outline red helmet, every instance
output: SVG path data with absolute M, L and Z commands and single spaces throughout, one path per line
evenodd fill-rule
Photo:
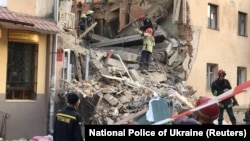
M 147 28 L 146 31 L 146 33 L 150 34 L 151 36 L 153 32 L 153 29 L 151 28 Z
M 216 103 L 212 105 L 211 105 L 208 107 L 202 109 L 196 112 L 196 114 L 195 114 L 198 121 L 202 123 L 208 124 L 212 124 L 214 120 L 218 118 L 219 111 L 219 107 L 217 103 Z M 211 98 L 206 96 L 204 96 L 199 98 L 196 104 L 196 106 L 199 106 L 205 103 L 210 100 L 211 100 Z
M 226 76 L 226 72 L 222 69 L 218 70 L 218 76 Z
M 139 18 L 139 20 L 142 20 L 146 17 L 144 15 L 140 15 Z

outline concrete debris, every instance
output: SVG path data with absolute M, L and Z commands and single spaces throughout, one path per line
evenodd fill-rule
M 195 93 L 191 86 L 186 86 L 184 78 L 188 76 L 182 76 L 183 74 L 187 74 L 186 70 L 182 67 L 188 53 L 179 48 L 172 48 L 168 50 L 174 53 L 165 53 L 169 45 L 166 46 L 156 49 L 153 56 L 157 57 L 159 53 L 162 58 L 169 58 L 166 62 L 162 63 L 157 59 L 153 59 L 149 70 L 145 71 L 138 70 L 138 61 L 139 55 L 134 53 L 132 48 L 129 53 L 129 51 L 122 50 L 121 48 L 110 50 L 95 48 L 91 48 L 91 53 L 89 63 L 89 76 L 87 80 L 86 79 L 81 81 L 78 78 L 78 73 L 74 74 L 75 79 L 69 82 L 69 81 L 62 80 L 61 94 L 57 95 L 64 100 L 63 96 L 68 92 L 72 92 L 73 91 L 82 94 L 83 98 L 79 109 L 86 122 L 90 124 L 138 124 L 134 119 L 146 113 L 149 101 L 157 95 L 157 97 L 165 98 L 169 103 L 169 105 L 179 111 L 187 109 L 193 108 L 196 100 Z M 86 50 L 86 48 L 80 46 L 76 46 L 73 41 L 71 46 L 75 46 L 75 48 L 71 48 L 73 56 L 77 56 L 79 54 L 74 60 L 86 60 L 87 51 L 81 53 L 76 50 Z M 73 63 L 75 70 L 71 72 L 82 72 L 81 76 L 85 76 L 85 64 L 81 65 L 83 63 Z M 75 37 L 71 35 L 63 32 L 60 40 L 65 41 L 64 37 L 71 38 Z M 78 67 L 81 71 L 76 71 Z
M 71 77 L 66 79 L 62 78 L 60 84 L 60 91 L 58 95 L 58 109 L 64 108 L 67 105 L 64 97 L 67 92 L 76 92 L 82 94 L 81 104 L 79 110 L 85 120 L 86 124 L 149 124 L 156 120 L 149 120 L 143 123 L 141 117 L 145 116 L 145 119 L 162 119 L 158 113 L 162 111 L 154 109 L 149 115 L 149 104 L 152 99 L 162 99 L 166 102 L 159 103 L 155 100 L 154 106 L 158 107 L 165 103 L 166 106 L 161 107 L 163 111 L 167 111 L 166 115 L 170 116 L 194 107 L 197 99 L 194 95 L 196 91 L 191 86 L 187 86 L 185 81 L 189 74 L 192 64 L 190 48 L 192 48 L 190 37 L 193 35 L 186 33 L 193 33 L 189 25 L 189 20 L 185 19 L 188 15 L 183 15 L 183 19 L 184 23 L 179 25 L 186 36 L 180 34 L 181 38 L 175 38 L 157 22 L 166 20 L 163 15 L 167 15 L 168 11 L 163 7 L 170 8 L 173 2 L 172 0 L 168 1 L 164 3 L 159 2 L 159 4 L 151 8 L 152 13 L 148 12 L 148 16 L 153 20 L 157 27 L 154 35 L 156 39 L 156 45 L 153 52 L 149 70 L 139 70 L 138 59 L 139 61 L 142 42 L 142 38 L 133 32 L 138 20 L 133 21 L 120 30 L 116 37 L 108 39 L 106 38 L 102 40 L 100 35 L 94 37 L 96 42 L 92 43 L 87 47 L 83 46 L 82 41 L 74 34 L 68 30 L 63 30 L 58 37 L 58 44 L 64 49 L 70 49 L 72 57 L 70 61 L 71 71 L 67 68 L 60 68 L 63 77 L 66 72 Z M 186 4 L 176 3 L 177 8 L 174 17 L 174 22 L 180 22 L 179 15 L 186 14 L 185 12 L 180 13 L 180 6 Z M 86 35 L 86 32 L 81 35 Z

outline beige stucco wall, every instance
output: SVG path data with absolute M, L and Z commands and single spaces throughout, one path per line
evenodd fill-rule
M 39 73 L 37 80 L 37 93 L 40 94 L 44 94 L 45 92 L 45 84 L 46 76 L 45 78 L 46 68 L 46 35 L 42 34 L 39 34 L 39 38 L 38 57 L 38 75 Z M 3 74 L 1 75 L 0 76 L 0 94 L 5 94 L 6 88 L 6 83 L 7 67 L 6 69 L 7 63 L 7 46 L 8 42 L 7 37 L 7 29 L 3 29 L 2 36 L 2 37 L 0 40 L 0 74 Z
M 7 36 L 7 30 L 6 30 L 2 28 L 2 37 L 0 39 L 0 75 L 1 73 L 0 78 L 0 94 L 3 93 L 5 93 L 6 85 L 6 77 L 8 76 L 4 75 L 2 74 L 7 74 L 6 70 L 7 71 L 6 67 L 7 65 L 7 39 L 6 34 Z
M 24 13 L 29 15 L 42 17 L 46 17 L 51 14 L 52 14 L 53 10 L 52 12 L 53 8 L 54 0 L 8 0 L 7 2 L 7 6 L 9 10 L 15 12 L 20 13 Z
M 227 74 L 226 78 L 230 80 L 232 87 L 235 87 L 237 82 L 237 67 L 247 67 L 247 74 L 250 74 L 250 47 L 249 49 L 250 37 L 237 36 L 238 22 L 238 11 L 244 12 L 250 14 L 250 1 L 224 0 L 190 0 L 188 1 L 191 11 L 191 18 L 193 26 L 197 27 L 201 29 L 201 31 L 198 49 L 198 53 L 195 61 L 193 65 L 188 79 L 186 84 L 193 86 L 197 91 L 196 95 L 212 95 L 210 89 L 208 92 L 206 89 L 206 71 L 207 63 L 213 63 L 218 64 L 219 69 L 221 68 L 225 70 Z M 207 23 L 208 3 L 214 4 L 219 6 L 219 30 L 212 30 L 207 28 Z M 241 106 L 246 106 L 250 101 L 250 93 L 245 92 L 241 94 L 236 96 Z M 250 75 L 247 75 L 247 80 L 250 79 Z M 247 33 L 250 33 L 249 26 Z

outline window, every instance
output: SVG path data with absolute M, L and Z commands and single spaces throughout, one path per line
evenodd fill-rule
M 0 6 L 5 7 L 7 7 L 7 0 L 0 0 Z
M 217 74 L 218 66 L 217 64 L 207 64 L 207 70 L 206 74 L 207 72 L 207 77 L 206 88 L 207 90 L 211 90 L 211 86 L 212 82 L 216 79 Z
M 246 36 L 247 35 L 246 33 L 247 29 L 246 31 L 247 26 L 246 28 L 247 23 L 247 19 L 245 18 L 247 18 L 247 14 L 245 13 L 239 12 L 238 15 L 238 34 L 242 36 Z
M 208 7 L 208 28 L 217 30 L 218 28 L 218 22 L 217 19 L 218 21 L 217 17 L 218 15 L 217 11 L 218 7 L 215 5 L 209 4 Z
M 237 67 L 237 85 L 238 85 L 246 81 L 246 68 L 244 67 Z
M 37 77 L 37 56 L 38 48 L 37 44 L 32 44 L 16 42 L 9 42 L 8 45 L 8 55 L 7 70 L 6 99 L 27 99 L 34 100 L 36 97 Z

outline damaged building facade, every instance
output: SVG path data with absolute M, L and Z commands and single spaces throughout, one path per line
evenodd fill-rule
M 210 85 L 217 76 L 217 70 L 222 68 L 227 72 L 227 76 L 233 87 L 249 79 L 248 46 L 249 42 L 247 20 L 250 7 L 248 1 L 227 0 L 223 1 L 215 0 L 142 0 L 110 0 L 106 1 L 98 0 L 89 1 L 83 0 L 59 0 L 58 5 L 58 22 L 57 26 L 60 30 L 55 51 L 51 50 L 54 43 L 46 40 L 52 38 L 51 28 L 42 33 L 39 29 L 28 29 L 39 33 L 39 42 L 34 42 L 38 47 L 37 67 L 35 71 L 37 77 L 36 98 L 27 100 L 17 98 L 10 100 L 6 97 L 8 93 L 7 88 L 7 62 L 7 44 L 8 40 L 7 29 L 20 29 L 16 25 L 13 27 L 3 26 L 1 42 L 3 44 L 0 54 L 3 67 L 0 71 L 4 74 L 0 76 L 3 80 L 0 86 L 0 109 L 11 115 L 6 124 L 6 139 L 16 139 L 21 137 L 30 138 L 36 135 L 46 135 L 53 132 L 52 125 L 55 112 L 53 108 L 59 109 L 65 106 L 63 95 L 71 90 L 81 93 L 84 98 L 79 109 L 88 124 L 149 124 L 156 121 L 147 121 L 144 115 L 148 110 L 147 103 L 156 96 L 167 97 L 172 103 L 177 102 L 178 106 L 165 113 L 156 116 L 155 120 L 161 120 L 183 110 L 193 108 L 198 96 L 211 96 Z M 140 36 L 135 34 L 134 29 L 139 28 L 141 24 L 137 17 L 145 13 L 153 22 L 155 31 L 156 46 L 153 53 L 153 58 L 150 71 L 144 72 L 138 71 L 138 59 L 140 55 L 142 40 Z M 77 25 L 82 14 L 89 10 L 93 10 L 96 23 L 90 30 L 94 30 L 90 46 L 86 47 L 82 44 L 76 33 Z M 23 10 L 24 6 L 17 7 L 18 4 L 13 0 L 9 0 L 7 6 L 12 11 L 45 17 L 51 14 L 52 10 L 47 13 L 43 10 L 53 6 L 52 1 L 46 2 L 38 1 L 38 3 L 31 2 L 29 11 Z M 234 109 L 240 110 L 248 105 L 250 97 L 248 92 L 244 92 L 236 97 L 240 105 Z M 55 77 L 53 71 L 53 53 L 56 53 L 55 63 L 56 67 Z M 55 93 L 50 93 L 54 90 L 50 85 L 55 79 Z M 159 101 L 159 105 L 167 107 L 166 101 Z M 238 122 L 243 119 L 241 115 L 237 115 Z M 28 22 L 23 22 L 24 26 L 29 26 Z M 38 9 L 36 5 L 44 5 Z M 17 124 L 22 130 L 16 129 Z M 33 116 L 27 119 L 27 115 Z M 53 23 L 50 27 L 54 27 Z
M 94 16 L 98 26 L 94 26 L 94 31 L 90 48 L 86 48 L 80 44 L 79 38 L 74 33 L 77 28 L 67 28 L 66 30 L 62 24 L 61 27 L 70 36 L 63 35 L 58 39 L 62 50 L 71 51 L 74 63 L 71 62 L 71 69 L 69 77 L 72 82 L 69 84 L 64 84 L 60 78 L 67 75 L 62 71 L 68 69 L 63 61 L 57 62 L 60 67 L 58 68 L 57 77 L 59 84 L 57 84 L 57 91 L 61 93 L 73 90 L 81 93 L 87 97 L 91 97 L 94 104 L 91 109 L 98 111 L 105 111 L 105 113 L 96 114 L 98 121 L 93 121 L 94 124 L 103 124 L 103 119 L 99 116 L 104 115 L 113 115 L 104 123 L 117 124 L 118 118 L 112 118 L 119 114 L 124 116 L 130 112 L 124 114 L 118 113 L 119 109 L 127 104 L 120 105 L 119 103 L 125 99 L 120 97 L 126 97 L 124 103 L 131 102 L 131 100 L 143 98 L 139 96 L 135 96 L 134 91 L 139 94 L 145 93 L 152 94 L 152 90 L 159 90 L 158 93 L 163 94 L 168 90 L 162 88 L 163 84 L 167 87 L 174 87 L 182 94 L 187 93 L 191 95 L 195 93 L 195 97 L 204 96 L 212 97 L 210 86 L 211 82 L 217 78 L 217 70 L 223 68 L 229 74 L 233 70 L 232 67 L 236 67 L 233 75 L 226 76 L 231 82 L 233 87 L 248 80 L 247 72 L 248 63 L 236 57 L 243 57 L 247 58 L 247 54 L 237 55 L 232 55 L 232 50 L 237 51 L 231 48 L 233 44 L 239 44 L 246 47 L 249 40 L 247 36 L 246 15 L 248 7 L 242 2 L 229 1 L 222 3 L 212 0 L 204 2 L 181 0 L 150 1 L 145 0 L 127 1 L 107 2 L 94 1 L 91 3 L 85 3 L 82 1 L 72 1 L 73 7 L 70 12 L 77 12 L 75 22 L 76 27 L 81 14 L 85 13 L 90 9 L 94 11 Z M 138 58 L 140 55 L 141 38 L 135 34 L 134 29 L 140 27 L 140 23 L 138 17 L 143 14 L 147 15 L 153 21 L 155 30 L 156 46 L 153 53 L 152 71 L 145 75 L 138 72 Z M 248 92 L 244 92 L 236 97 L 241 105 L 234 110 L 238 111 L 245 109 L 249 102 L 249 97 Z M 146 88 L 146 91 L 130 90 L 132 86 L 136 87 L 138 83 L 133 82 L 139 82 L 140 86 Z M 112 85 L 116 86 L 124 82 L 131 87 L 125 88 L 113 88 Z M 224 16 L 226 11 L 235 11 L 235 18 Z M 234 40 L 214 40 L 213 37 L 217 37 L 216 39 L 224 38 L 225 34 Z M 192 99 L 184 104 L 190 108 L 194 105 Z M 226 62 L 228 56 L 235 56 L 231 63 Z M 137 112 L 142 110 L 139 115 L 145 113 L 145 109 L 137 107 Z M 108 79 L 108 85 L 97 80 Z M 111 110 L 104 106 L 105 102 L 112 106 Z M 229 18 L 230 26 L 223 24 Z M 248 49 L 238 48 L 239 53 Z M 239 121 L 243 121 L 241 115 L 237 115 Z M 124 80 L 123 76 L 126 76 L 131 82 Z M 86 66 L 88 64 L 94 66 L 94 69 Z M 118 81 L 119 83 L 109 84 L 109 82 Z M 103 102 L 99 101 L 105 101 L 103 106 L 97 105 Z M 220 49 L 229 54 L 220 53 Z M 109 101 L 115 97 L 121 99 Z M 235 35 L 230 33 L 238 30 Z M 219 53 L 216 57 L 213 52 Z M 102 110 L 96 110 L 100 106 Z M 203 12 L 196 12 L 197 9 Z M 238 43 L 239 39 L 243 42 Z M 97 95 L 97 99 L 93 98 Z
M 222 2 L 215 0 L 198 1 L 180 0 L 166 0 L 161 2 L 152 0 L 137 0 L 133 1 L 129 0 L 123 0 L 118 2 L 110 1 L 108 4 L 102 1 L 94 0 L 90 3 L 87 4 L 80 0 L 74 2 L 73 11 L 79 15 L 75 17 L 79 17 L 82 13 L 86 12 L 89 8 L 95 11 L 95 17 L 98 22 L 98 25 L 95 30 L 97 34 L 110 38 L 121 37 L 134 34 L 133 30 L 140 25 L 134 21 L 142 14 L 148 14 L 150 18 L 164 29 L 168 33 L 167 37 L 173 47 L 177 46 L 181 47 L 183 44 L 188 46 L 189 58 L 187 62 L 194 62 L 184 66 L 186 66 L 186 72 L 187 76 L 181 77 L 196 90 L 198 95 L 211 95 L 210 89 L 210 85 L 213 80 L 217 78 L 217 69 L 223 69 L 228 73 L 227 77 L 231 82 L 233 87 L 247 80 L 248 80 L 249 64 L 247 60 L 249 38 L 247 37 L 249 30 L 247 23 L 247 19 L 249 11 L 248 2 L 229 0 Z M 246 93 L 238 96 L 239 101 L 245 106 L 249 103 L 249 95 Z M 101 42 L 97 44 L 93 44 L 93 47 L 98 47 L 105 46 L 105 42 Z M 80 8 L 79 5 L 88 5 Z M 110 44 L 109 46 L 114 46 L 116 45 Z M 196 83 L 198 79 L 200 83 Z M 76 24 L 78 19 L 76 18 Z

